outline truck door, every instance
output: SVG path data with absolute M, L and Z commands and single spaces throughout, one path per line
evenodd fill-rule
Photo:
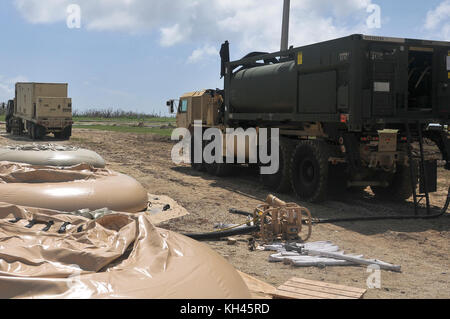
M 450 116 L 450 47 L 443 47 L 437 49 L 434 56 L 433 69 L 433 74 L 435 75 L 433 80 L 435 88 L 437 89 L 433 91 L 436 93 L 436 97 L 434 99 L 433 107 L 436 115 L 440 118 L 449 120 Z
M 404 44 L 383 44 L 375 43 L 371 45 L 369 54 L 372 85 L 372 115 L 376 117 L 390 117 L 395 116 L 399 111 L 407 109 L 406 98 L 407 94 L 407 53 Z
M 187 99 L 182 99 L 180 100 L 177 114 L 176 119 L 177 123 L 177 127 L 184 128 L 188 128 L 188 99 L 186 98 Z

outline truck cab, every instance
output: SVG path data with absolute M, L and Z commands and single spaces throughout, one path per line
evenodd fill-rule
M 220 107 L 223 101 L 222 96 L 214 90 L 202 90 L 200 91 L 190 92 L 183 95 L 179 100 L 176 116 L 177 127 L 181 128 L 192 129 L 195 121 L 201 121 L 202 125 L 206 127 L 211 127 L 217 125 L 219 121 L 219 115 Z M 174 111 L 174 100 L 171 100 L 166 103 L 171 109 L 172 114 Z

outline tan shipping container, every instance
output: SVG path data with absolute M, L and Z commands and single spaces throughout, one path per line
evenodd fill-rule
M 16 93 L 15 114 L 27 120 L 33 121 L 45 118 L 72 118 L 72 102 L 70 98 L 68 98 L 68 84 L 64 83 L 16 83 Z

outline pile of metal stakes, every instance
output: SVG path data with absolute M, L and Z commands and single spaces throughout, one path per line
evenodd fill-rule
M 268 251 L 277 251 L 277 253 L 270 256 L 269 259 L 270 262 L 283 262 L 298 267 L 318 267 L 323 268 L 329 266 L 347 266 L 366 265 L 368 266 L 375 265 L 382 269 L 397 272 L 401 272 L 401 266 L 391 264 L 375 259 L 366 259 L 363 255 L 347 254 L 331 242 L 327 241 L 320 241 L 322 242 L 304 243 L 278 243 L 269 245 L 265 245 L 260 249 Z

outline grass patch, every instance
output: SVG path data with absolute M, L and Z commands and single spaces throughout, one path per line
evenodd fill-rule
M 103 125 L 74 125 L 73 128 L 83 129 L 96 130 L 105 131 L 118 132 L 127 133 L 150 134 L 155 134 L 170 137 L 172 133 L 173 129 L 163 129 L 157 128 L 139 127 L 121 126 Z
M 138 122 L 151 123 L 175 123 L 176 119 L 175 118 L 165 117 L 143 117 L 145 118 L 137 117 L 124 117 L 112 118 L 98 117 L 78 116 L 74 116 L 73 118 L 74 122 L 133 122 L 140 123 Z
M 116 121 L 121 122 L 125 121 L 142 122 L 150 122 L 167 123 L 171 122 L 176 119 L 172 117 L 164 117 L 159 113 L 149 113 L 129 111 L 125 111 L 121 109 L 113 109 L 115 108 L 100 109 L 92 108 L 84 111 L 74 110 L 73 113 L 73 119 L 80 121 Z
M 0 121 L 4 122 L 5 120 L 5 115 L 0 115 Z

